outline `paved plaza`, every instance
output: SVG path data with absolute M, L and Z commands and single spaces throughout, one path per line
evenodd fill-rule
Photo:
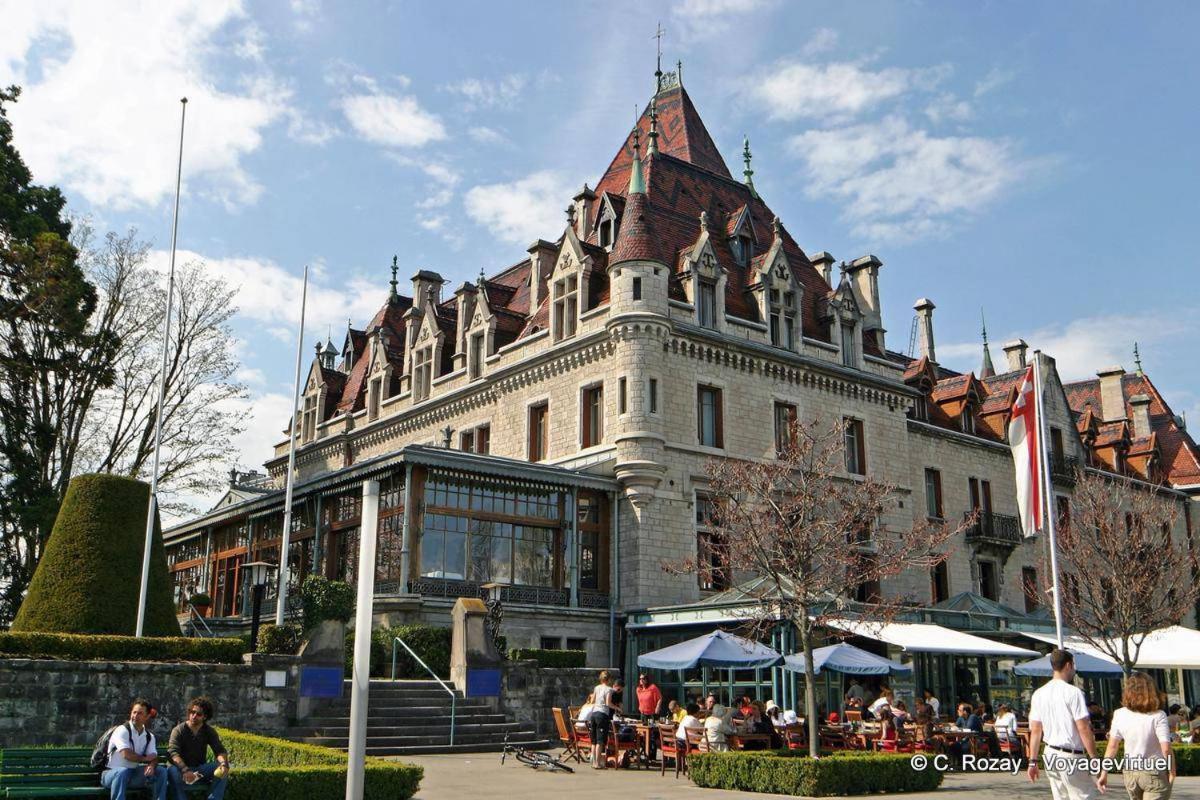
M 704 789 L 698 788 L 683 776 L 676 780 L 670 772 L 663 778 L 658 771 L 637 769 L 596 771 L 583 765 L 572 775 L 535 771 L 510 759 L 501 767 L 499 753 L 407 756 L 400 760 L 424 766 L 425 776 L 415 800 L 439 800 L 464 797 L 515 798 L 560 797 L 572 800 L 612 800 L 617 797 L 632 800 L 736 800 L 747 799 L 766 800 L 788 796 Z M 972 774 L 950 774 L 937 792 L 894 795 L 909 800 L 1051 800 L 1050 788 L 1044 777 L 1036 784 L 1031 784 L 1024 775 Z M 1200 800 L 1200 776 L 1177 779 L 1171 800 Z M 1111 784 L 1106 797 L 1121 800 L 1128 796 L 1118 776 Z

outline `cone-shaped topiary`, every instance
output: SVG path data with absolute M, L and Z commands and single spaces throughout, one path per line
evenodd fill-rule
M 25 598 L 12 625 L 12 630 L 97 634 L 133 635 L 136 629 L 149 485 L 133 479 L 105 474 L 91 474 L 72 479 Z M 144 636 L 181 636 L 181 631 L 176 620 L 159 519 L 156 519 L 151 558 Z

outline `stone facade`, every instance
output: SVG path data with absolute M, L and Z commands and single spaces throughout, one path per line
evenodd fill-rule
M 580 706 L 598 682 L 598 669 L 539 668 L 534 661 L 506 662 L 503 669 L 501 694 L 504 710 L 513 716 L 515 721 L 535 724 L 539 735 L 557 742 L 557 732 L 552 709 L 558 707 L 565 711 L 571 706 Z

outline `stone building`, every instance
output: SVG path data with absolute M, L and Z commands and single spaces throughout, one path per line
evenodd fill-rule
M 883 261 L 871 254 L 839 262 L 827 252 L 806 252 L 753 186 L 749 143 L 745 143 L 743 180 L 734 179 L 677 75 L 669 72 L 597 183 L 571 197 L 565 227 L 552 239 L 534 241 L 514 265 L 446 291 L 441 275 L 421 270 L 401 294 L 394 259 L 390 287 L 376 316 L 335 343 L 319 344 L 304 383 L 296 433 L 296 502 L 289 558 L 293 581 L 310 571 L 353 580 L 362 480 L 383 480 L 375 605 L 378 622 L 422 619 L 445 624 L 453 597 L 480 594 L 483 583 L 504 583 L 505 633 L 511 646 L 585 647 L 593 664 L 612 663 L 629 636 L 625 623 L 654 618 L 654 609 L 691 607 L 734 587 L 717 563 L 695 575 L 664 572 L 663 564 L 706 555 L 704 463 L 713 457 L 772 458 L 782 429 L 796 416 L 846 423 L 846 478 L 869 473 L 900 487 L 902 505 L 879 525 L 907 526 L 922 515 L 955 520 L 977 508 L 982 517 L 934 574 L 910 574 L 878 589 L 942 611 L 940 619 L 951 627 L 974 598 L 1034 619 L 1042 602 L 1034 586 L 1042 539 L 1022 539 L 1017 518 L 1012 462 L 1004 435 L 1016 385 L 1031 354 L 1023 340 L 1004 345 L 1005 362 L 996 373 L 985 341 L 980 374 L 959 374 L 938 365 L 931 300 L 915 302 L 919 351 L 909 357 L 884 338 L 880 286 Z M 1185 508 L 1195 509 L 1200 487 L 1197 447 L 1145 375 L 1103 371 L 1097 381 L 1062 386 L 1051 358 L 1042 355 L 1059 509 L 1066 513 L 1076 464 L 1162 481 Z M 178 585 L 207 587 L 217 616 L 238 614 L 242 604 L 240 563 L 278 558 L 282 491 L 250 493 L 166 534 Z M 289 449 L 286 431 L 266 466 L 275 488 L 284 485 Z M 1176 534 L 1190 542 L 1192 509 Z

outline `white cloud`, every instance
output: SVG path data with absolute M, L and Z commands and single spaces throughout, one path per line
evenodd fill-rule
M 747 13 L 776 5 L 776 0 L 680 0 L 672 9 L 672 14 L 690 18 L 708 18 L 741 13 Z
M 287 132 L 289 137 L 304 144 L 316 146 L 321 146 L 337 136 L 339 132 L 336 126 L 326 123 L 296 109 L 292 109 L 287 112 L 288 125 Z
M 512 182 L 475 186 L 466 193 L 463 202 L 468 215 L 503 241 L 525 245 L 537 238 L 555 238 L 566 226 L 563 210 L 579 184 L 554 171 L 541 171 Z
M 497 144 L 507 141 L 503 135 L 494 129 L 486 126 L 474 126 L 469 129 L 468 133 L 472 139 L 482 144 Z
M 443 86 L 443 90 L 461 97 L 467 109 L 488 108 L 510 108 L 520 96 L 529 79 L 523 74 L 510 74 L 496 80 L 471 78 Z
M 993 68 L 982 80 L 977 83 L 974 92 L 975 97 L 980 97 L 1013 80 L 1016 74 L 1014 71 L 997 68 Z
M 943 122 L 965 122 L 973 117 L 974 110 L 971 104 L 948 93 L 944 93 L 938 96 L 925 107 L 925 115 L 935 124 L 939 124 Z
M 261 32 L 248 22 L 237 0 L 201 0 L 143 5 L 114 4 L 67 0 L 49 0 L 39 3 L 10 3 L 3 12 L 5 34 L 0 39 L 1 83 L 21 83 L 26 91 L 12 110 L 17 145 L 40 182 L 63 185 L 95 205 L 116 208 L 155 205 L 173 193 L 179 131 L 179 97 L 189 98 L 184 164 L 185 189 L 212 193 L 230 205 L 254 202 L 262 189 L 242 164 L 245 157 L 260 148 L 264 129 L 281 116 L 291 99 L 291 92 L 263 70 Z M 215 55 L 233 53 L 220 64 L 232 73 L 214 70 Z M 223 49 L 221 43 L 231 38 L 235 46 Z
M 286 391 L 265 391 L 253 394 L 244 400 L 233 401 L 229 404 L 243 419 L 245 430 L 233 439 L 237 450 L 236 463 L 242 468 L 262 471 L 264 462 L 274 457 L 274 445 L 287 440 L 284 430 L 289 426 L 292 410 L 292 387 L 288 386 Z
M 441 120 L 435 115 L 423 109 L 414 97 L 390 95 L 376 89 L 373 93 L 353 95 L 341 100 L 341 107 L 348 121 L 358 134 L 370 142 L 391 147 L 407 148 L 423 146 L 431 142 L 445 139 L 447 135 Z
M 787 144 L 792 153 L 803 160 L 810 196 L 831 198 L 845 204 L 844 215 L 858 235 L 875 242 L 913 240 L 943 233 L 956 217 L 976 212 L 992 202 L 1025 176 L 1031 165 L 1015 154 L 1013 145 L 1006 140 L 977 137 L 937 137 L 913 127 L 896 115 L 874 122 L 829 130 L 812 130 L 791 138 Z
M 815 64 L 784 62 L 748 81 L 747 86 L 752 96 L 764 104 L 771 119 L 782 120 L 812 119 L 823 121 L 844 121 L 874 109 L 882 104 L 915 90 L 930 91 L 949 76 L 950 68 L 946 66 L 919 69 L 889 68 L 871 70 L 861 63 L 841 62 Z
M 810 57 L 823 54 L 835 50 L 838 42 L 839 36 L 837 32 L 829 28 L 818 28 L 802 48 L 802 52 L 806 57 Z
M 674 24 L 666 35 L 682 41 L 700 41 L 724 34 L 731 34 L 730 27 L 740 17 L 745 17 L 757 12 L 773 8 L 778 5 L 778 0 L 679 0 L 671 8 L 671 14 Z M 740 36 L 745 31 L 737 31 Z

